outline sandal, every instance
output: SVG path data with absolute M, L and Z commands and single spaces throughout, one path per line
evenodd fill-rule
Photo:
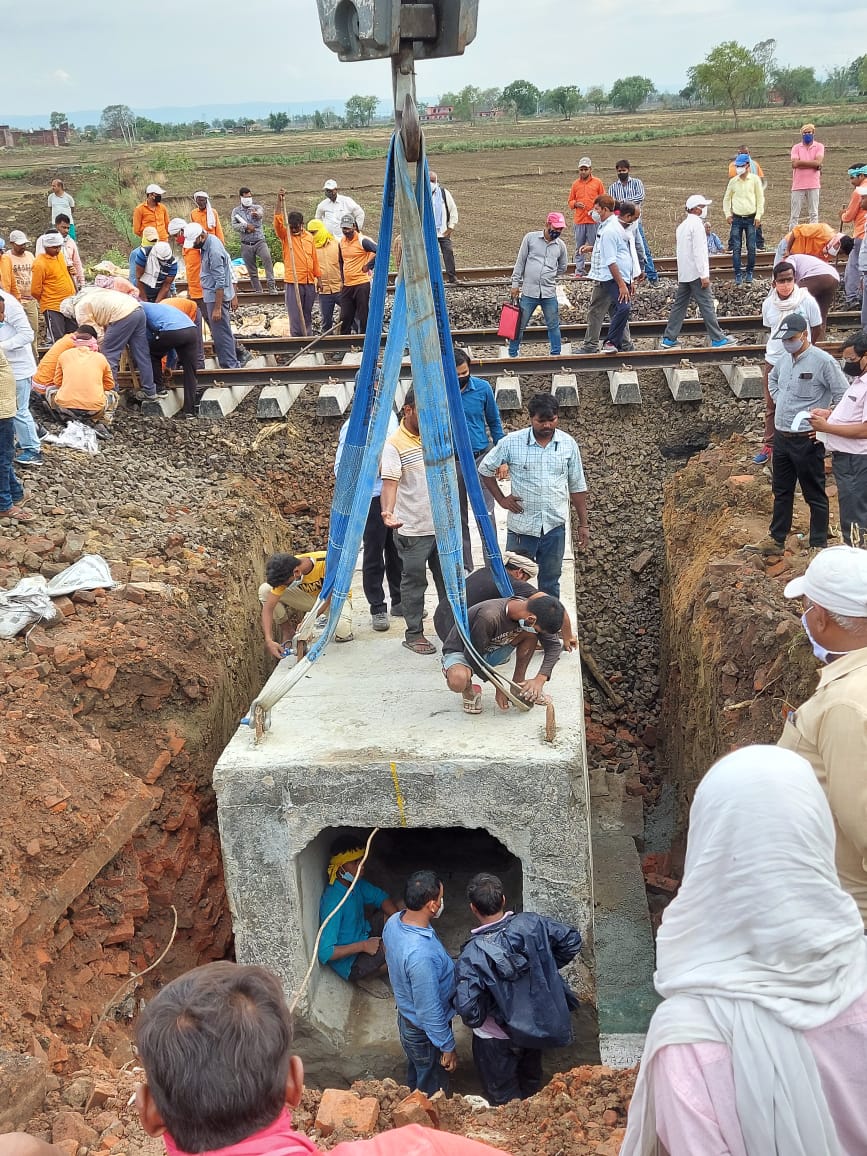
M 34 520 L 35 516 L 32 512 L 28 511 L 17 505 L 14 505 L 6 510 L 0 512 L 0 517 L 6 517 L 21 522 L 29 522 Z
M 409 650 L 417 654 L 424 655 L 431 655 L 437 653 L 436 648 L 426 637 L 422 636 L 414 641 L 403 640 L 402 645 Z
M 472 684 L 473 697 L 470 699 L 462 696 L 462 705 L 464 713 L 472 715 L 477 715 L 482 713 L 482 706 L 481 702 L 482 696 L 482 688 L 480 684 Z

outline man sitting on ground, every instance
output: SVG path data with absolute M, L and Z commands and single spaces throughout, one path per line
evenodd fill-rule
M 325 551 L 316 551 L 298 554 L 275 554 L 266 561 L 266 581 L 259 586 L 258 597 L 262 605 L 261 620 L 266 648 L 271 655 L 279 660 L 285 656 L 285 648 L 293 636 L 296 617 L 303 617 L 313 608 L 321 594 L 325 576 Z M 336 642 L 347 642 L 353 640 L 351 605 L 347 598 L 342 610 L 335 637 Z M 274 641 L 274 625 L 280 628 L 280 641 Z
M 136 1092 L 137 1109 L 144 1129 L 150 1137 L 164 1137 L 167 1153 L 218 1153 L 222 1156 L 278 1153 L 282 1156 L 299 1156 L 320 1151 L 308 1136 L 293 1130 L 290 1109 L 299 1106 L 303 1091 L 303 1064 L 292 1052 L 292 1021 L 278 977 L 264 968 L 221 961 L 202 966 L 166 984 L 148 1004 L 137 1021 L 137 1049 L 146 1076 Z M 491 1156 L 489 1146 L 419 1125 L 407 1125 L 367 1140 L 341 1143 L 331 1150 L 333 1156 L 465 1156 Z
M 68 333 L 52 344 L 39 361 L 36 372 L 32 379 L 32 394 L 43 400 L 48 388 L 53 386 L 56 369 L 59 358 L 66 350 L 74 348 L 75 344 L 72 333 Z M 75 332 L 97 340 L 98 336 L 96 329 L 90 325 L 79 325 Z
M 551 595 L 537 593 L 529 597 L 496 598 L 473 606 L 468 611 L 470 638 L 474 649 L 490 665 L 500 665 L 515 653 L 514 681 L 525 701 L 535 703 L 544 699 L 544 688 L 560 656 L 561 646 L 557 633 L 562 627 L 565 611 L 562 603 Z M 485 680 L 486 676 L 464 649 L 464 642 L 455 625 L 443 643 L 442 665 L 449 689 L 461 695 L 464 713 L 481 714 L 481 686 L 472 682 L 473 671 Z M 539 672 L 532 678 L 526 679 L 527 666 L 539 642 L 542 646 L 543 657 Z M 495 696 L 498 707 L 504 711 L 509 709 L 509 698 L 497 687 Z
M 45 390 L 45 403 L 52 412 L 66 420 L 83 420 L 94 426 L 98 434 L 104 437 L 110 436 L 107 427 L 111 425 L 118 400 L 113 377 L 108 361 L 99 351 L 96 339 L 85 329 L 78 329 L 71 335 L 72 345 L 58 356 L 54 377 L 54 385 Z
M 399 910 L 386 892 L 360 877 L 363 872 L 364 841 L 353 835 L 343 835 L 332 844 L 328 870 L 328 884 L 320 900 L 319 917 L 321 925 L 335 911 L 351 885 L 357 879 L 350 896 L 324 929 L 318 948 L 318 958 L 321 965 L 329 965 L 343 979 L 356 984 L 369 994 L 385 999 L 390 993 L 383 980 L 377 978 L 387 971 L 381 936 L 386 918 Z M 369 919 L 364 908 L 374 909 Z

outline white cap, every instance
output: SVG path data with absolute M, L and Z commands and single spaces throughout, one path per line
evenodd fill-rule
M 590 158 L 586 156 L 580 158 L 578 163 L 578 167 L 592 167 L 592 162 Z
M 9 241 L 13 244 L 24 244 L 28 243 L 28 239 L 25 233 L 19 229 L 13 229 L 9 235 Z
M 851 617 L 867 617 L 867 551 L 843 545 L 822 549 L 810 563 L 804 575 L 792 580 L 786 585 L 784 593 L 787 598 L 806 596 L 814 603 L 833 613 Z
M 336 181 L 333 179 L 327 179 L 323 186 L 323 190 L 328 190 L 337 189 L 338 186 Z
M 192 248 L 195 241 L 198 237 L 204 233 L 203 227 L 199 223 L 192 222 L 190 223 L 185 223 L 183 248 L 188 249 Z
M 164 195 L 166 191 L 157 184 L 153 183 L 148 185 L 145 190 L 146 194 L 155 194 Z
M 165 261 L 172 259 L 172 252 L 171 245 L 167 242 L 157 242 L 153 248 L 153 254 L 158 260 Z
M 184 231 L 187 226 L 187 223 L 184 218 L 177 217 L 170 220 L 168 226 L 168 234 L 173 237 Z
M 855 189 L 856 193 L 861 196 L 867 196 L 867 183 L 859 186 Z
M 53 247 L 57 246 L 62 247 L 64 243 L 64 238 L 58 231 L 51 231 L 43 234 L 42 238 L 43 246 L 48 247 Z
M 503 562 L 506 567 L 520 568 L 525 571 L 530 579 L 536 578 L 539 570 L 538 564 L 534 561 L 525 556 L 513 551 L 506 551 L 503 555 Z
M 693 194 L 688 197 L 685 204 L 686 210 L 689 211 L 697 207 L 704 206 L 708 206 L 713 203 L 712 200 L 706 199 L 702 194 Z

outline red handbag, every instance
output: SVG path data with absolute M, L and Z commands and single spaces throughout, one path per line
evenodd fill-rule
M 502 306 L 497 333 L 498 336 L 511 340 L 515 339 L 518 335 L 520 315 L 520 307 L 515 305 L 511 302 L 507 302 Z

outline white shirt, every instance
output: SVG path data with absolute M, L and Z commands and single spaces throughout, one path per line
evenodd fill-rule
M 786 352 L 781 339 L 775 339 L 773 335 L 777 332 L 783 319 L 790 314 L 797 313 L 803 316 L 808 323 L 807 335 L 811 338 L 812 328 L 820 326 L 822 322 L 821 313 L 817 302 L 807 290 L 797 286 L 790 297 L 783 304 L 773 289 L 763 303 L 762 312 L 763 325 L 771 331 L 766 345 L 765 360 L 772 366 L 780 362 Z
M 676 230 L 676 254 L 678 283 L 687 283 L 702 279 L 709 278 L 710 272 L 706 237 L 703 220 L 693 213 L 688 213 Z
M 339 193 L 333 202 L 327 197 L 318 204 L 315 214 L 315 218 L 322 221 L 330 233 L 339 240 L 341 236 L 341 218 L 346 214 L 351 214 L 355 219 L 359 233 L 363 226 L 365 218 L 365 212 L 352 198 Z
M 4 354 L 17 381 L 31 377 L 36 371 L 36 362 L 32 352 L 33 332 L 22 305 L 10 294 L 0 291 L 0 295 L 5 303 L 5 319 L 0 326 L 0 349 Z

